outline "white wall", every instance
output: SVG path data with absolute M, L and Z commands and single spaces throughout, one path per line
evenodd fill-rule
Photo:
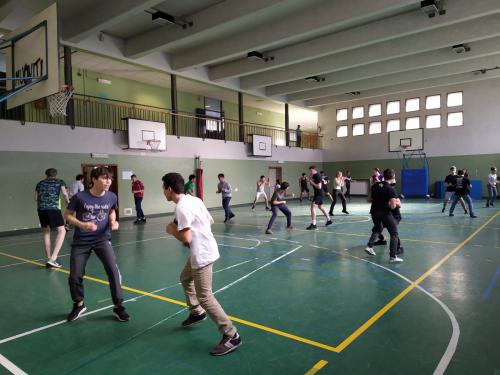
M 373 160 L 396 158 L 396 154 L 388 152 L 388 135 L 385 129 L 387 119 L 400 118 L 403 130 L 406 117 L 413 117 L 415 112 L 411 114 L 404 114 L 404 100 L 410 98 L 421 97 L 420 107 L 425 108 L 425 97 L 429 95 L 441 94 L 441 110 L 416 112 L 420 115 L 420 125 L 425 127 L 425 114 L 442 113 L 441 129 L 424 129 L 424 150 L 428 157 L 439 156 L 491 154 L 500 153 L 500 79 L 481 81 L 446 87 L 415 91 L 394 95 L 353 101 L 329 106 L 319 113 L 319 123 L 325 134 L 324 141 L 325 147 L 324 162 L 335 161 Z M 398 115 L 381 116 L 382 126 L 382 134 L 368 135 L 368 122 L 366 118 L 362 121 L 350 119 L 351 115 L 350 110 L 353 106 L 363 105 L 367 114 L 369 104 L 382 103 L 382 113 L 385 113 L 385 107 L 386 101 L 400 100 L 402 113 Z M 464 126 L 448 128 L 446 124 L 446 113 L 458 110 L 462 108 L 464 115 Z M 452 109 L 446 109 L 446 93 L 463 90 L 463 106 Z M 336 123 L 336 109 L 349 107 L 349 121 Z M 349 124 L 349 136 L 345 138 L 336 138 L 336 126 L 340 124 Z M 365 135 L 353 137 L 351 124 L 365 122 Z
M 229 142 L 225 143 L 222 141 L 196 138 L 168 136 L 166 140 L 167 148 L 166 152 L 153 153 L 148 151 L 126 150 L 127 144 L 127 134 L 123 131 L 117 131 L 79 127 L 72 129 L 68 126 L 34 123 L 27 123 L 23 126 L 17 121 L 0 120 L 0 151 L 56 152 L 65 153 L 103 153 L 113 155 L 144 155 L 160 157 L 192 157 L 199 156 L 203 159 L 250 160 L 313 162 L 319 163 L 323 161 L 323 150 L 302 149 L 279 146 L 273 146 L 271 158 L 259 158 L 248 156 L 248 145 L 237 142 Z

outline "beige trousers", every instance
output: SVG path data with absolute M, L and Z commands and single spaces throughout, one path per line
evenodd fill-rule
M 212 290 L 213 263 L 198 269 L 191 268 L 190 259 L 188 258 L 187 262 L 181 273 L 180 278 L 184 291 L 187 303 L 190 311 L 195 314 L 201 314 L 204 310 L 216 324 L 221 334 L 226 335 L 233 336 L 237 331 L 228 317 L 214 296 Z

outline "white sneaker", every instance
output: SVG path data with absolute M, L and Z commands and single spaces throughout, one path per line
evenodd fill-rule
M 46 267 L 59 268 L 63 267 L 62 266 L 62 265 L 57 262 L 57 260 L 51 260 L 49 259 L 46 263 Z
M 390 257 L 389 262 L 390 263 L 399 263 L 403 262 L 403 259 L 398 257 L 398 256 L 394 257 Z
M 367 246 L 365 249 L 365 252 L 370 255 L 375 256 L 376 254 L 372 247 Z

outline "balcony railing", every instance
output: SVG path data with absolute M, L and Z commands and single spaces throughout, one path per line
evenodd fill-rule
M 286 146 L 286 131 L 282 128 L 250 123 L 239 124 L 238 121 L 184 113 L 173 113 L 170 109 L 101 98 L 75 94 L 73 98 L 75 126 L 127 131 L 127 123 L 126 118 L 132 118 L 149 121 L 161 122 L 165 124 L 166 134 L 181 137 L 193 137 L 215 139 L 238 142 L 240 138 L 240 131 L 243 131 L 243 139 L 245 143 L 251 143 L 253 134 L 272 137 L 272 145 Z M 7 111 L 4 106 L 0 112 L 0 118 L 32 122 L 66 125 L 66 119 L 61 117 L 50 117 L 44 100 L 27 104 L 23 107 Z M 302 134 L 300 147 L 316 149 L 322 148 L 322 135 L 303 131 Z M 298 147 L 297 142 L 291 141 L 289 146 Z M 290 130 L 291 139 L 295 133 L 294 129 Z M 176 132 L 174 128 L 174 121 L 176 125 Z

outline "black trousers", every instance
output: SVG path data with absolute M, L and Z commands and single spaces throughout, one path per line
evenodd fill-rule
M 72 299 L 75 303 L 84 300 L 84 290 L 83 279 L 87 262 L 93 250 L 102 263 L 107 274 L 109 282 L 113 303 L 116 305 L 121 305 L 123 298 L 121 287 L 121 275 L 117 266 L 115 254 L 112 247 L 111 242 L 107 240 L 104 240 L 99 242 L 90 244 L 73 244 L 71 249 L 70 262 L 69 286 Z
M 395 257 L 399 244 L 399 236 L 398 232 L 397 227 L 398 222 L 391 213 L 371 213 L 372 219 L 374 225 L 372 229 L 372 233 L 367 245 L 369 247 L 373 247 L 374 243 L 379 237 L 382 232 L 384 227 L 386 227 L 390 235 L 390 257 Z
M 343 211 L 346 211 L 346 200 L 344 195 L 341 190 L 337 190 L 335 188 L 332 192 L 333 199 L 329 212 L 331 216 L 333 213 L 334 208 L 337 202 L 337 197 L 339 197 L 342 203 Z

